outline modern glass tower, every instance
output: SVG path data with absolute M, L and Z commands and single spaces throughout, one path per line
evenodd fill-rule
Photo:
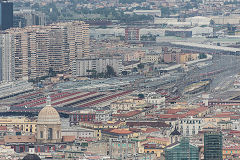
M 185 137 L 183 138 L 182 138 L 181 142 L 176 142 L 168 146 L 164 149 L 165 153 L 165 160 L 199 160 L 199 151 L 198 147 L 189 143 L 189 139 Z
M 9 28 L 13 27 L 13 3 L 11 2 L 9 2 L 5 0 L 0 0 L 0 29 L 3 30 L 9 29 Z
M 218 132 L 209 132 L 204 134 L 204 160 L 222 160 L 222 134 Z

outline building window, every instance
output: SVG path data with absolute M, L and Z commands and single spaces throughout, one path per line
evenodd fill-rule
M 49 128 L 48 131 L 48 140 L 52 140 L 53 135 L 51 134 L 53 134 L 52 129 L 53 128 Z
M 40 131 L 40 138 L 43 138 L 43 131 Z
M 57 131 L 57 138 L 60 138 L 60 133 L 61 132 Z

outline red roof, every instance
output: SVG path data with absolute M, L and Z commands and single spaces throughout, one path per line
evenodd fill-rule
M 236 113 L 232 112 L 223 112 L 214 116 L 212 117 L 230 117 L 234 115 Z
M 232 130 L 228 133 L 231 134 L 240 134 L 240 131 L 236 130 Z
M 178 112 L 182 111 L 184 109 L 170 109 L 166 110 L 166 113 L 169 114 L 176 114 Z
M 147 128 L 145 132 L 144 130 L 143 133 L 150 133 L 160 131 L 160 129 L 156 128 Z
M 201 106 L 201 107 L 196 108 L 197 111 L 202 112 L 208 110 L 208 107 Z
M 0 131 L 7 131 L 7 126 L 0 126 Z
M 111 116 L 116 117 L 127 117 L 125 118 L 130 117 L 131 117 L 141 113 L 141 111 L 137 110 L 133 111 L 131 111 L 126 113 L 118 114 L 114 114 Z
M 63 142 L 74 142 L 76 138 L 75 136 L 62 136 Z
M 169 137 L 156 137 L 151 136 L 147 137 L 147 139 L 151 139 L 163 141 L 169 141 Z
M 240 150 L 240 146 L 225 146 L 227 147 L 223 147 L 223 149 L 228 150 Z
M 208 107 L 201 106 L 201 107 L 196 108 L 188 111 L 186 114 L 188 116 L 194 116 L 204 111 L 208 110 Z
M 134 132 L 124 129 L 114 129 L 110 131 L 111 133 L 122 134 L 130 134 Z
M 240 115 L 234 115 L 230 116 L 230 118 L 231 120 L 235 120 L 240 119 Z
M 186 117 L 186 114 L 162 114 L 157 116 L 160 118 L 163 119 L 171 119 L 184 118 Z

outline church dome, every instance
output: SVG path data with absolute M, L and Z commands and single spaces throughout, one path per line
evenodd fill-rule
M 170 135 L 173 136 L 180 136 L 182 134 L 178 131 L 177 130 L 176 126 L 175 129 Z
M 38 117 L 38 124 L 61 124 L 60 122 L 60 118 L 59 114 L 56 109 L 51 106 L 51 99 L 49 96 L 47 97 L 46 106 L 39 112 Z
M 41 160 L 40 157 L 35 154 L 29 154 L 25 156 L 22 160 Z

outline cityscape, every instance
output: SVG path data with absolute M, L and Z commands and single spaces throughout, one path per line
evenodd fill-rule
M 240 0 L 22 0 L 0 0 L 0 160 L 132 160 L 240 160 Z

